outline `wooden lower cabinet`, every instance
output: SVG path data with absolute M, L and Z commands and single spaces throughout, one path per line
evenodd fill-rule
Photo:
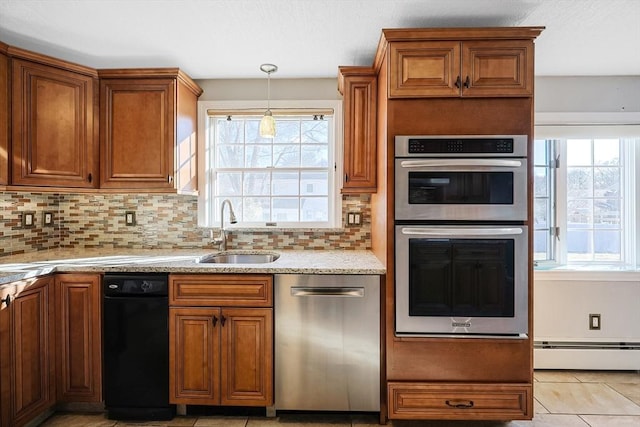
M 454 419 L 477 420 L 504 420 L 531 419 L 533 414 L 532 401 L 532 386 L 528 384 L 456 384 L 388 382 L 388 410 L 390 419 Z
M 0 381 L 2 394 L 0 396 L 0 425 L 18 427 L 26 424 L 34 418 L 55 405 L 55 401 L 53 305 L 52 301 L 53 277 L 49 276 L 37 279 L 21 281 L 4 287 L 2 294 L 3 303 L 0 303 Z
M 266 283 L 266 302 L 256 304 L 272 304 L 272 276 L 238 275 L 170 275 L 170 303 L 169 318 L 170 340 L 170 403 L 183 404 L 238 406 L 269 406 L 273 404 L 273 309 L 269 307 L 232 307 L 234 294 L 238 305 L 249 305 L 247 294 L 239 284 L 245 282 L 249 291 L 257 281 Z M 202 291 L 201 298 L 214 298 L 213 293 L 221 298 L 222 307 L 202 307 L 197 295 L 199 287 Z M 188 292 L 189 298 L 193 298 L 193 306 L 175 295 L 184 295 L 187 288 L 197 293 Z M 225 293 L 225 282 L 228 286 Z
M 55 279 L 56 309 L 56 342 L 57 400 L 61 402 L 100 402 L 102 398 L 101 368 L 102 364 L 101 347 L 101 312 L 100 275 L 94 274 L 58 274 Z

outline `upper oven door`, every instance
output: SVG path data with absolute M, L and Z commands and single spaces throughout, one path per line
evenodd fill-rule
M 411 158 L 395 158 L 395 220 L 444 220 L 499 221 L 525 221 L 527 217 L 527 158 Z

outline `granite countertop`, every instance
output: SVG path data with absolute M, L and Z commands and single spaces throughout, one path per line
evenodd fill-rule
M 382 275 L 387 272 L 384 267 L 371 251 L 333 250 L 321 250 L 227 251 L 231 253 L 254 253 L 275 252 L 281 255 L 275 262 L 260 264 L 231 264 L 197 263 L 198 258 L 218 251 L 210 249 L 171 249 L 167 250 L 103 249 L 57 249 L 0 258 L 0 285 L 23 279 L 35 277 L 56 272 L 96 272 L 100 273 L 117 272 L 156 272 L 179 273 L 257 273 L 280 274 L 363 274 Z

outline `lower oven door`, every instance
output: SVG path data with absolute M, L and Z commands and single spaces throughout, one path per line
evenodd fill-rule
M 526 337 L 528 332 L 528 242 L 526 226 L 409 226 L 397 225 L 396 230 L 396 335 L 434 335 L 503 336 Z

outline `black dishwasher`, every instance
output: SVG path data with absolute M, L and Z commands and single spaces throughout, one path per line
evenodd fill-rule
M 104 375 L 104 397 L 109 419 L 126 420 L 171 420 L 175 413 L 175 405 L 169 405 L 169 362 L 168 303 L 168 276 L 164 274 L 106 274 L 103 279 Z

